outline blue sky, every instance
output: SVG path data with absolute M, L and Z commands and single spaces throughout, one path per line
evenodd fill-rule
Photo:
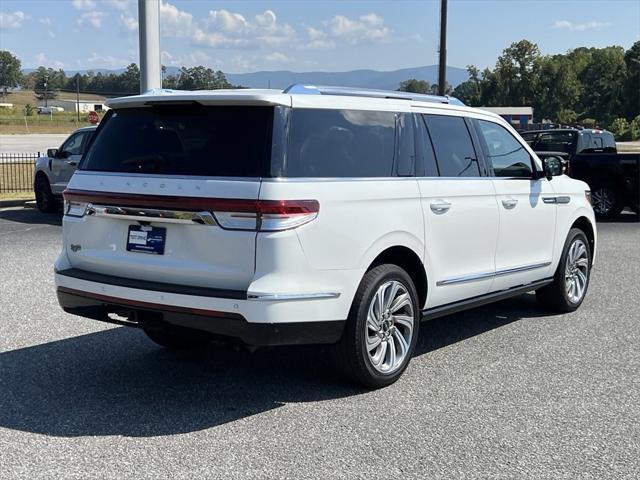
M 161 45 L 164 65 L 204 65 L 232 73 L 261 70 L 334 71 L 368 68 L 389 70 L 437 63 L 439 0 L 393 1 L 253 1 L 163 0 L 161 8 Z M 524 38 L 536 42 L 544 54 L 560 53 L 579 46 L 621 45 L 626 48 L 640 38 L 640 0 L 449 0 L 448 65 L 462 67 L 472 64 L 482 67 L 493 66 L 499 53 L 512 42 Z M 26 68 L 42 65 L 70 70 L 79 69 L 119 68 L 138 60 L 137 21 L 137 0 L 0 0 L 0 49 L 7 49 L 18 55 Z

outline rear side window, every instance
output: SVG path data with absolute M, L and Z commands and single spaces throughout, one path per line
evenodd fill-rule
M 395 146 L 396 114 L 391 112 L 348 110 L 300 109 L 292 109 L 290 118 L 289 142 L 282 176 L 289 177 L 388 177 L 393 175 L 393 170 Z
M 238 177 L 260 177 L 269 175 L 273 108 L 246 106 L 213 107 L 197 105 L 161 105 L 151 107 L 115 109 L 111 116 L 101 128 L 80 166 L 83 170 L 100 171 L 181 175 Z
M 572 153 L 574 144 L 576 143 L 577 133 L 570 131 L 564 132 L 554 132 L 544 133 L 540 135 L 533 148 L 537 151 L 547 151 Z
M 435 151 L 440 175 L 444 177 L 480 177 L 480 172 L 476 155 L 470 134 L 467 128 L 464 118 L 460 117 L 437 115 L 425 115 L 426 120 Z
M 530 155 L 519 141 L 501 125 L 492 122 L 481 120 L 475 120 L 477 126 L 480 134 L 480 143 L 484 151 L 485 156 L 492 166 L 494 171 L 494 175 L 498 177 L 518 177 L 531 178 L 533 173 Z

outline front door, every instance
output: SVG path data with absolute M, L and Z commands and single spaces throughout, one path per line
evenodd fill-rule
M 551 265 L 554 246 L 556 215 L 556 204 L 553 190 L 547 178 L 537 178 L 533 161 L 530 154 L 519 140 L 502 125 L 490 121 L 476 120 L 474 122 L 485 158 L 493 173 L 492 182 L 495 188 L 500 224 L 495 256 L 496 275 L 491 290 L 498 291 L 528 283 L 552 276 Z
M 51 159 L 51 189 L 54 194 L 61 194 L 66 187 L 69 180 L 75 171 L 83 153 L 84 146 L 88 137 L 93 132 L 89 131 L 81 131 L 73 134 L 65 141 L 58 151 L 55 158 Z

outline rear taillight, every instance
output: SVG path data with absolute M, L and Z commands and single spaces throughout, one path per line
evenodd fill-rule
M 212 212 L 221 228 L 236 230 L 279 231 L 295 228 L 305 224 L 315 219 L 319 211 L 319 203 L 315 200 L 280 200 L 232 201 L 221 201 Z
M 144 209 L 175 211 L 204 211 L 211 212 L 220 227 L 230 230 L 244 230 L 269 232 L 293 229 L 314 220 L 319 214 L 319 202 L 315 200 L 259 200 L 161 196 L 134 194 L 82 191 L 69 189 L 64 192 L 64 213 L 69 216 L 82 217 L 90 210 L 88 206 L 95 205 L 119 207 L 140 207 Z
M 82 217 L 85 215 L 88 204 L 87 202 L 80 202 L 69 200 L 68 201 L 65 197 L 63 211 L 65 215 L 77 217 Z

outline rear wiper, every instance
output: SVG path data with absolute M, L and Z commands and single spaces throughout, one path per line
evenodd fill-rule
M 158 170 L 159 167 L 166 166 L 171 163 L 165 159 L 160 155 L 144 155 L 142 156 L 132 157 L 127 159 L 122 162 L 123 165 L 128 165 L 135 164 L 138 170 Z

